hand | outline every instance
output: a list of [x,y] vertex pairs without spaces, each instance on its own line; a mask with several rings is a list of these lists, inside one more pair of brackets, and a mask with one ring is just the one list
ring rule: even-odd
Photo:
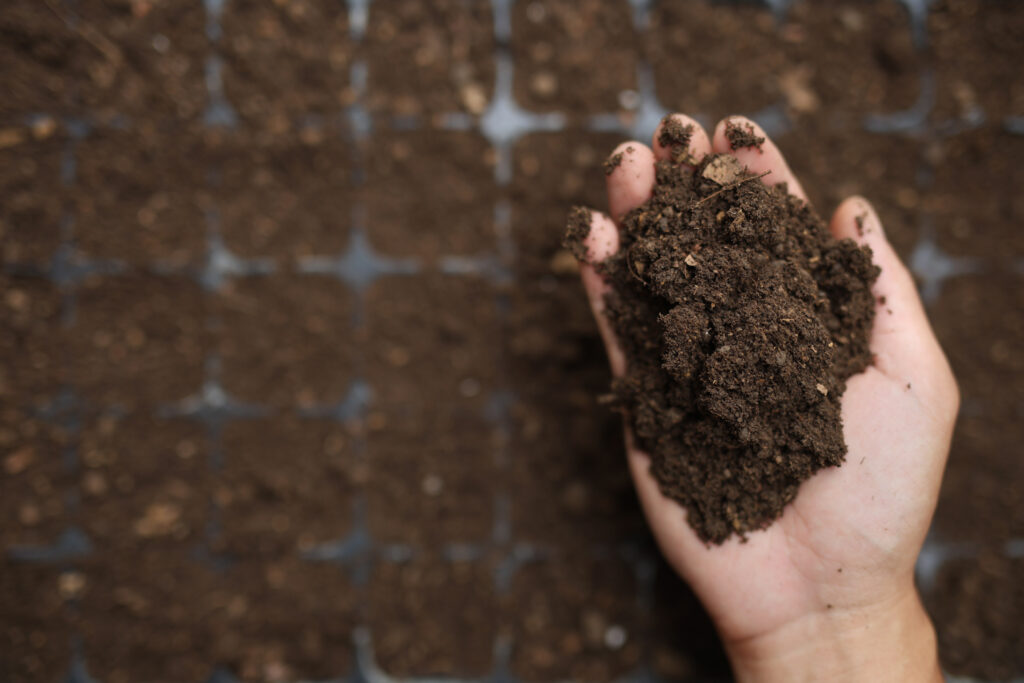
[[[933,514],[959,402],[956,382],[930,327],[912,278],[886,239],[877,215],[863,198],[849,198],[838,207],[829,225],[833,234],[870,246],[881,272],[874,289],[878,306],[871,338],[875,364],[849,380],[841,405],[848,454],[843,466],[820,471],[802,485],[796,499],[768,529],[751,533],[744,544],[734,536],[720,546],[706,546],[686,523],[685,510],[662,494],[648,469],[648,456],[634,447],[628,429],[626,436],[629,464],[645,513],[667,561],[689,582],[714,619],[739,681],[855,680],[886,681],[940,680],[934,632],[914,588],[913,569]],[[670,151],[659,146],[656,131],[652,149],[635,141],[618,146],[623,161],[608,177],[609,216],[595,212],[586,244],[590,263],[602,261],[618,249],[617,223],[652,194],[655,160],[670,159]],[[676,113],[682,123],[694,125],[689,158],[698,160],[708,153],[732,153],[754,173],[771,172],[764,179],[768,184],[786,182],[790,193],[807,200],[777,148],[755,124],[755,134],[767,138],[761,148],[732,151],[725,135],[725,121],[718,123],[712,141],[694,120]],[[603,313],[607,284],[591,265],[582,264],[582,275],[615,375],[623,374],[627,362]]]

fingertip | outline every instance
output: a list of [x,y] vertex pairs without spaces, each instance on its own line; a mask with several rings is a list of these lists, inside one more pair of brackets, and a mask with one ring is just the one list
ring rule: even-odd
[[696,165],[705,156],[711,153],[711,141],[703,127],[693,117],[680,113],[675,113],[662,118],[652,138],[652,149],[657,160],[668,160],[692,166]]
[[629,141],[619,144],[609,157],[606,163],[607,188],[609,209],[613,220],[618,221],[631,210],[639,206],[651,196],[655,182],[655,158],[651,149],[642,143],[635,141]]
[[598,263],[608,258],[618,250],[619,242],[619,234],[616,226],[609,216],[601,212],[591,210],[591,221],[590,230],[583,243],[586,250],[587,262],[592,263]]
[[807,197],[802,187],[788,166],[780,150],[763,129],[755,122],[745,116],[735,115],[724,118],[716,125],[712,141],[713,154],[731,154],[754,174],[768,173],[763,180],[767,186],[786,182],[788,192],[806,202]]

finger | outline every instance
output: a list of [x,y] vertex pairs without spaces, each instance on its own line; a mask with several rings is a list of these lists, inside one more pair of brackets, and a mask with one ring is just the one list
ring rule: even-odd
[[624,375],[626,365],[624,354],[605,314],[605,298],[611,288],[604,277],[596,270],[595,265],[617,252],[619,245],[619,235],[616,226],[609,216],[592,210],[590,232],[584,241],[587,252],[587,262],[580,264],[582,279],[588,299],[606,349],[612,374],[617,377]]
[[656,160],[670,160],[692,166],[712,152],[711,142],[705,130],[696,120],[684,114],[676,113],[665,117],[660,123],[653,136],[652,147]]
[[[732,154],[752,172],[758,174],[771,171],[763,180],[768,186],[785,182],[789,193],[807,201],[807,197],[802,187],[789,168],[781,152],[759,125],[745,117],[739,116],[731,116],[719,122],[715,130],[712,145],[715,154]],[[736,132],[762,139],[757,146],[741,146],[732,142],[729,138],[740,139]]]
[[873,287],[876,303],[876,315],[871,335],[871,349],[875,357],[874,366],[884,374],[902,383],[918,384],[918,388],[938,395],[955,394],[956,388],[940,384],[953,381],[945,358],[930,325],[912,276],[886,238],[882,224],[872,206],[863,197],[852,197],[845,200],[836,210],[830,223],[830,229],[836,238],[848,238],[871,248],[874,262],[882,270]]
[[607,188],[609,208],[613,220],[617,223],[631,210],[637,207],[650,198],[655,182],[654,156],[651,149],[639,142],[631,141],[620,144],[613,152],[606,163],[607,175]]

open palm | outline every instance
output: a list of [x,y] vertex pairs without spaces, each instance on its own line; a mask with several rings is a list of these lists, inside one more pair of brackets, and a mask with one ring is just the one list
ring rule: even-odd
[[[850,379],[841,404],[848,454],[842,467],[823,470],[803,484],[796,499],[770,528],[750,534],[744,543],[734,536],[720,546],[705,545],[686,522],[684,509],[661,493],[648,468],[648,458],[627,439],[630,467],[645,513],[667,559],[692,586],[712,616],[728,648],[793,631],[795,635],[844,618],[882,608],[900,600],[918,600],[913,587],[913,567],[934,510],[959,399],[949,366],[930,328],[911,277],[887,241],[877,217],[865,200],[851,197],[837,209],[829,225],[835,237],[848,237],[871,247],[882,272],[874,288],[878,306],[870,343],[876,362],[863,373]],[[587,245],[589,262],[599,262],[618,249],[617,222],[652,194],[655,160],[670,159],[670,150],[660,147],[657,132],[651,148],[636,142],[621,144],[622,162],[608,177],[609,216],[595,212]],[[807,199],[776,146],[767,138],[761,148],[731,149],[725,135],[725,122],[719,123],[712,139],[693,119],[677,114],[683,124],[693,126],[689,158],[698,159],[711,152],[733,154],[754,173],[769,171],[765,183],[786,183],[791,194]],[[606,345],[614,374],[625,372],[625,359],[602,312],[608,285],[590,265],[583,265],[583,279]]]

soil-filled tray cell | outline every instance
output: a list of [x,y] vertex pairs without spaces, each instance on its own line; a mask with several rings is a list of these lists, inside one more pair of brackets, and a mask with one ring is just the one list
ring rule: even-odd
[[201,287],[191,279],[130,273],[125,275],[92,276],[83,282],[77,291],[74,323],[68,333],[69,341],[70,374],[74,387],[89,400],[104,403],[117,403],[126,406],[170,403],[198,392],[202,388],[204,354],[207,347],[206,308]]
[[374,411],[368,421],[371,430],[368,437],[369,480],[368,493],[370,533],[376,542],[413,544],[418,547],[438,547],[448,543],[484,543],[490,539],[494,523],[494,494],[497,476],[495,457],[501,435],[480,411],[459,406],[445,407],[420,406],[405,413],[397,410]]
[[899,136],[866,133],[855,127],[833,127],[826,124],[819,127],[810,125],[781,136],[777,141],[790,167],[817,211],[827,222],[842,200],[857,193],[870,201],[878,213],[888,239],[904,260],[908,258],[918,238],[920,214],[924,199],[917,183],[918,173],[924,163],[922,146],[919,142]]
[[945,281],[939,298],[930,308],[931,322],[956,375],[966,405],[980,400],[991,410],[1003,415],[1013,415],[1024,400],[1024,321],[1020,314],[1024,307],[1024,279],[1018,276],[1002,275],[968,275]]
[[1024,507],[1019,502],[1024,499],[1024,461],[1020,456],[1020,444],[1024,442],[1024,426],[1016,415],[992,415],[991,406],[982,403],[982,415],[961,415],[956,427],[933,527],[937,538],[942,541],[971,543],[979,540],[996,544],[1024,537]]
[[376,405],[386,407],[420,404],[442,405],[460,403],[481,405],[496,387],[500,356],[500,332],[494,288],[480,277],[432,274],[412,277],[389,277],[377,281],[367,294],[367,334],[372,343],[367,348],[366,371]]
[[595,559],[582,554],[571,554],[524,564],[516,570],[506,600],[506,611],[513,637],[511,664],[513,674],[530,681],[557,681],[566,680],[609,681],[629,675],[639,664],[641,648],[641,621],[638,613],[636,581],[629,565],[614,557]]
[[193,559],[187,549],[164,549],[132,550],[97,556],[86,561],[76,575],[80,594],[79,613],[83,656],[90,676],[105,683],[134,683],[138,681],[202,681],[208,679],[214,668],[213,636],[220,633],[214,621],[225,609],[216,591],[219,579],[213,569]]
[[234,397],[244,401],[287,405],[338,402],[345,398],[352,377],[353,327],[352,313],[353,293],[343,282],[328,276],[301,275],[248,277],[230,281],[218,295],[218,310],[222,317],[218,348],[223,360],[223,380],[225,388]]
[[234,421],[225,426],[223,436],[224,466],[216,497],[221,510],[224,547],[229,553],[240,556],[272,556],[340,539],[351,531],[353,484],[356,475],[350,435],[343,424],[329,419],[311,419],[281,416],[276,418]]
[[134,0],[79,0],[67,15],[76,25],[79,40],[88,41],[78,83],[82,104],[101,119],[112,120],[129,113],[134,119],[183,120],[198,121],[207,103],[207,96],[204,69],[208,52],[208,43],[205,31],[206,17],[202,0],[182,0],[171,3],[145,3]]
[[495,250],[494,203],[497,191],[493,179],[494,151],[478,134],[429,130],[381,133],[373,143],[374,151],[367,159],[367,184],[365,188],[369,239],[376,250],[390,256],[411,257],[424,261],[431,261],[442,255],[474,255],[491,253]]
[[159,419],[143,413],[124,416],[106,415],[88,419],[80,435],[79,448],[81,502],[80,523],[94,543],[105,553],[114,548],[161,546],[188,547],[202,541],[210,506],[212,472],[205,446],[205,431],[200,423],[183,418]]
[[0,397],[6,401],[27,405],[41,403],[57,393],[63,377],[60,340],[61,330],[61,298],[57,287],[48,280],[33,277],[1,276],[0,281],[0,320],[0,352],[9,360],[0,370]]
[[148,128],[136,131],[98,129],[76,146],[76,180],[73,190],[75,247],[87,257],[104,260],[113,259],[144,266],[153,261],[199,265],[205,253],[207,228],[204,213],[209,207],[209,197],[204,185],[205,172],[195,164],[206,156],[202,137],[179,130],[171,133]]
[[940,657],[944,670],[951,674],[993,681],[1015,680],[1024,675],[1024,651],[1021,647],[1024,636],[1024,559],[1000,556],[994,552],[984,552],[975,559],[954,560],[940,570],[935,586],[926,600],[938,633]]
[[658,99],[669,110],[691,114],[702,113],[717,119],[730,114],[756,112],[783,100],[778,78],[793,68],[782,47],[775,18],[767,5],[747,4],[723,5],[702,0],[683,3],[659,2],[650,15],[648,56],[653,66]]
[[16,127],[4,132],[17,136],[17,140],[0,148],[0,195],[4,200],[0,206],[0,260],[6,263],[19,263],[46,265],[51,261],[60,242],[62,212],[66,191],[62,186],[61,168],[65,144],[63,137],[57,133],[51,119],[45,126],[32,129]]
[[981,0],[942,0],[930,6],[927,21],[929,46],[935,67],[936,99],[933,117],[942,124],[957,119],[970,122],[981,110],[989,121],[1000,121],[1003,117],[1024,115],[1024,74],[1019,67],[1024,59],[1024,15],[1018,3],[1012,1],[988,2]]
[[574,2],[570,0],[530,0],[513,4],[512,12],[512,47],[515,64],[514,92],[519,105],[537,111],[561,110],[578,116],[635,107],[636,103],[636,78],[637,56],[630,4],[626,0]]
[[350,146],[331,134],[315,134],[297,138],[276,136],[271,138],[241,136],[226,140],[214,168],[216,205],[226,246],[236,255],[247,258],[282,257],[298,258],[315,255],[338,255],[348,244],[352,202],[349,190]]
[[488,560],[448,561],[436,555],[418,555],[405,562],[380,561],[374,567],[369,588],[369,625],[377,665],[387,674],[398,677],[450,676],[462,678],[485,676],[493,669],[493,649],[497,633],[498,605],[494,590],[493,566]]
[[336,680],[348,675],[352,665],[351,632],[355,622],[355,593],[344,568],[336,564],[307,562],[295,559],[278,559],[268,562],[242,562],[224,573],[217,602],[220,608],[213,637],[217,663],[245,682],[289,680]]
[[14,562],[0,557],[0,612],[3,616],[0,626],[0,678],[15,683],[34,681],[50,683],[66,679],[71,663],[71,628],[65,602],[73,597],[78,578],[71,573],[62,573],[52,566]]
[[221,20],[224,69],[224,89],[231,104],[245,122],[275,130],[287,129],[294,119],[305,116],[322,117],[337,116],[353,99],[349,77],[353,49],[348,32],[348,10],[345,3],[328,0],[285,0],[281,2],[265,2],[261,0],[229,0],[225,4]]
[[371,4],[367,34],[365,38],[369,84],[368,103],[372,111],[395,115],[427,115],[461,111],[476,115],[484,114],[493,93],[495,73],[493,23],[490,3],[455,0],[437,0],[427,3],[416,0],[400,0],[392,2]]
[[805,116],[833,120],[842,119],[851,126],[860,126],[862,115],[906,110],[914,106],[920,93],[923,61],[914,45],[909,13],[905,5],[897,0],[847,1],[825,5],[808,0],[801,0],[789,8],[785,21],[779,30],[779,40],[787,56],[787,64],[783,70],[770,76],[776,83],[788,112],[799,119]]
[[527,276],[542,272],[554,272],[558,274],[572,274],[576,272],[575,259],[561,246],[569,209],[575,205],[585,205],[597,210],[606,210],[605,181],[602,165],[618,143],[624,140],[617,134],[573,132],[528,134],[517,143],[513,155],[514,177],[511,188],[512,232],[517,249],[517,268]]
[[29,114],[42,113],[64,113],[72,104],[76,79],[76,66],[91,57],[90,52],[94,49],[44,3],[23,0],[6,3],[0,21],[0,34],[4,35],[4,40],[0,42],[0,62],[4,67],[0,72],[0,91],[5,95],[0,100],[0,120],[15,120]]
[[953,257],[979,257],[990,263],[1002,264],[1011,259],[1024,257],[1024,232],[1016,228],[1024,222],[1024,195],[1018,189],[1024,185],[1024,169],[1019,161],[1024,152],[1024,136],[1012,135],[994,128],[986,127],[957,135],[935,143],[930,151],[935,168],[934,186],[925,205],[935,226],[939,246]]
[[550,547],[577,546],[584,543],[612,546],[632,539],[643,530],[643,521],[628,472],[619,417],[593,400],[593,395],[582,391],[578,398],[562,401],[555,397],[523,396],[513,407],[513,429],[511,439],[511,483],[515,492],[511,502],[512,535],[515,539]]
[[70,522],[67,496],[73,480],[63,456],[68,437],[56,427],[15,408],[3,407],[0,411],[0,509],[4,520],[0,528],[0,555],[14,546],[51,545]]
[[652,649],[651,656],[653,669],[662,678],[672,681],[728,680],[730,671],[728,661],[711,620],[690,588],[664,560],[658,560],[652,604]]

